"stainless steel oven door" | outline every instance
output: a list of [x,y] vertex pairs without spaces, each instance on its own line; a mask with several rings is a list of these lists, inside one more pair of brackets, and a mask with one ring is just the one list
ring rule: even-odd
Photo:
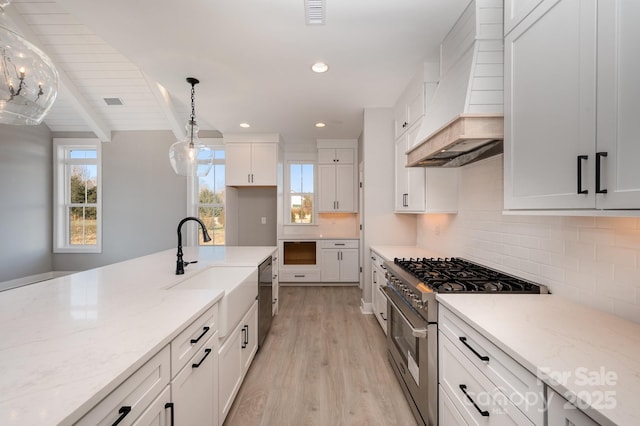
[[[436,362],[437,350],[437,325],[428,323],[411,307],[404,300],[393,288],[388,286],[383,289],[387,298],[388,328],[387,340],[390,360],[393,368],[415,416],[419,423],[427,425],[437,425],[437,370],[433,369]],[[430,355],[430,346],[436,350]]]

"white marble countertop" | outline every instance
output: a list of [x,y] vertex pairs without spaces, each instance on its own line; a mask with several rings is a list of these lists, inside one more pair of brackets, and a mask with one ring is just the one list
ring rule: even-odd
[[400,258],[423,257],[432,258],[442,257],[444,256],[440,253],[415,246],[406,246],[384,245],[375,245],[370,247],[370,249],[376,252],[386,260],[391,261],[396,257]]
[[358,240],[360,236],[354,235],[350,236],[340,235],[335,235],[324,233],[320,234],[298,234],[282,235],[278,237],[278,240],[285,241],[322,240]]
[[256,266],[274,252],[275,247],[184,247],[184,260],[199,260],[187,268],[182,276],[175,276],[176,249],[172,249],[135,259],[15,289],[0,292],[0,425],[37,425],[72,424],[159,350],[167,344],[187,325],[224,296],[224,288],[180,290],[168,289],[178,282],[189,278],[208,267],[225,267],[225,277],[234,276],[240,283],[253,268],[237,268],[231,275],[226,267]]
[[438,294],[438,300],[547,384],[578,406],[596,421],[604,425],[640,425],[640,404],[637,399],[640,392],[640,325],[553,295]]

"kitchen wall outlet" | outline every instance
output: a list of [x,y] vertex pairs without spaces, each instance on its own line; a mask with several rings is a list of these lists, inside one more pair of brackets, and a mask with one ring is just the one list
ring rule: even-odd
[[265,217],[261,217],[261,224],[266,224],[267,222],[267,218]]

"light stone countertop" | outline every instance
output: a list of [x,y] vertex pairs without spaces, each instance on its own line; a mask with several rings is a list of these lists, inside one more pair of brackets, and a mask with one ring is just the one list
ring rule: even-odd
[[278,240],[284,241],[288,241],[321,240],[359,240],[359,236],[355,235],[350,236],[340,235],[333,235],[326,233],[320,234],[296,234],[282,235],[278,237]]
[[437,294],[438,301],[451,310],[535,375],[584,411],[595,420],[604,425],[640,425],[640,404],[637,399],[640,392],[640,325],[609,314],[570,301],[554,295]]
[[433,258],[444,257],[441,253],[415,246],[406,246],[384,245],[374,245],[369,248],[382,256],[386,260],[393,261],[395,257],[402,258],[418,258],[426,257],[428,258],[435,257]]
[[265,259],[275,251],[276,247],[184,247],[184,259],[189,261],[198,259],[198,263],[188,266],[183,276],[175,276],[176,249],[172,249],[146,256],[6,291],[0,293],[0,425],[37,425],[72,424],[174,338],[181,330],[223,297],[225,287],[209,290],[197,289],[177,291],[169,288],[209,267],[225,267],[224,275],[240,283]]

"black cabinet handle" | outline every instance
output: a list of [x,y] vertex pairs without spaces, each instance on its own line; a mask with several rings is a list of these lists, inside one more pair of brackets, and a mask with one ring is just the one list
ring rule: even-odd
[[200,336],[199,336],[195,339],[191,339],[189,343],[194,344],[201,340],[204,335],[209,331],[210,327],[206,326],[204,328],[203,326],[203,331]]
[[484,361],[488,361],[490,360],[488,356],[483,356],[478,353],[474,348],[467,343],[467,338],[465,337],[459,337],[459,340],[477,356],[480,360]]
[[385,321],[387,321],[387,317],[386,319],[383,314],[385,313],[381,312],[380,313],[381,318]]
[[487,418],[490,414],[488,411],[480,409],[480,408],[466,391],[467,387],[466,385],[462,384],[459,385],[459,386],[463,393],[474,406],[481,415]]
[[242,329],[242,346],[241,346],[243,349],[247,347],[248,341],[248,336],[247,338],[248,332],[248,327],[246,324]]
[[205,354],[203,358],[197,363],[194,363],[192,364],[192,368],[198,368],[204,361],[209,355],[211,353],[212,349],[208,348],[206,349],[205,350]]
[[588,159],[588,155],[578,155],[577,158],[577,194],[588,194],[588,190],[586,189],[582,190],[582,161]]
[[112,425],[113,426],[115,426],[122,422],[123,419],[131,412],[132,408],[131,406],[122,406],[119,410],[118,412],[120,415]]
[[601,189],[601,161],[602,157],[607,157],[608,153],[606,152],[597,152],[596,155],[596,193],[605,194],[608,192],[607,189]]
[[249,326],[247,325],[245,325],[246,330],[245,337],[245,343],[244,341],[245,347],[248,346],[249,340]]
[[173,426],[174,426],[174,403],[166,403],[164,407],[165,409],[169,408],[171,409],[170,418],[170,425]]

